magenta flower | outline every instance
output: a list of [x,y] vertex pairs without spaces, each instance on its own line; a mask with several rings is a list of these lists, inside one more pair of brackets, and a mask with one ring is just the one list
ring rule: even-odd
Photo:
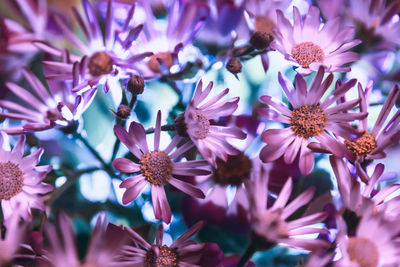
[[314,188],[309,188],[294,199],[288,204],[288,201],[292,194],[292,178],[288,179],[272,206],[269,209],[267,204],[268,196],[268,184],[269,176],[263,173],[252,176],[252,179],[246,182],[246,186],[250,205],[250,212],[252,229],[253,233],[257,236],[256,240],[260,238],[267,244],[274,245],[282,243],[292,247],[300,248],[312,251],[319,250],[330,245],[326,241],[318,239],[307,239],[300,237],[302,235],[316,233],[329,233],[325,228],[312,227],[313,224],[321,222],[327,217],[327,212],[320,212],[289,221],[288,218],[300,208],[309,203],[313,197],[314,193]]
[[[389,120],[385,125],[391,111],[395,104],[397,99],[400,94],[400,90],[397,85],[392,88],[383,106],[374,125],[370,132],[368,129],[368,118],[366,117],[362,119],[358,125],[358,134],[354,137],[349,136],[347,140],[344,143],[351,153],[349,159],[354,162],[357,168],[357,171],[364,182],[367,182],[366,177],[367,175],[360,165],[364,160],[380,159],[386,157],[384,150],[389,146],[399,141],[400,137],[400,130],[397,128],[400,123],[400,110],[397,111]],[[370,93],[372,92],[373,84],[371,80],[364,91],[360,83],[358,86],[358,92],[361,100],[360,105],[360,111],[364,113],[368,111]]]
[[21,136],[11,152],[3,149],[4,136],[0,133],[0,194],[1,206],[4,218],[7,220],[11,217],[13,213],[18,213],[20,217],[26,220],[31,220],[31,208],[45,210],[43,195],[52,191],[53,187],[50,185],[42,182],[46,176],[52,169],[51,165],[37,166],[44,149],[40,148],[24,158],[25,136]]
[[114,168],[125,173],[133,173],[138,174],[124,180],[119,187],[128,189],[123,196],[123,203],[126,204],[134,201],[147,183],[150,183],[152,191],[152,202],[156,219],[160,219],[169,224],[171,220],[171,210],[165,194],[164,185],[168,183],[187,194],[200,198],[206,197],[203,192],[189,183],[182,180],[184,176],[206,175],[210,173],[209,166],[205,160],[194,160],[182,162],[175,162],[181,155],[193,147],[193,143],[187,142],[178,147],[176,146],[184,139],[176,134],[170,143],[164,150],[160,150],[161,112],[159,111],[157,117],[154,138],[154,149],[150,150],[147,144],[145,128],[140,124],[135,122],[131,122],[128,133],[123,127],[116,125],[113,130],[117,136],[127,147],[134,156],[138,158],[139,162],[137,163],[125,158],[119,158],[113,161]]
[[175,121],[175,127],[178,134],[182,136],[188,136],[195,145],[202,156],[207,160],[216,168],[216,161],[215,156],[226,161],[228,155],[236,155],[240,152],[228,142],[228,138],[245,139],[246,135],[242,130],[235,126],[224,126],[212,125],[210,121],[225,116],[230,116],[237,109],[238,105],[239,97],[235,97],[218,103],[219,100],[229,92],[228,88],[212,98],[205,102],[204,101],[210,93],[213,86],[211,81],[206,88],[202,91],[202,81],[200,80],[197,86],[193,97],[183,114],[179,115]]
[[206,245],[205,243],[197,243],[188,239],[198,233],[205,224],[204,221],[201,221],[190,228],[169,246],[162,244],[163,238],[163,227],[161,223],[157,229],[155,244],[151,245],[146,241],[137,233],[129,227],[124,227],[131,240],[135,242],[138,246],[124,246],[120,262],[121,266],[177,266],[181,267],[198,266],[200,260]]
[[46,223],[44,230],[48,241],[49,241],[48,245],[43,251],[39,259],[41,263],[38,265],[45,267],[76,267],[89,266],[106,267],[119,266],[114,261],[120,250],[127,239],[120,229],[107,222],[105,216],[101,215],[97,218],[96,224],[92,231],[85,258],[81,261],[78,254],[73,227],[70,219],[67,214],[62,212],[58,217],[58,227],[50,223]]
[[360,40],[350,40],[354,33],[354,29],[349,27],[340,31],[340,18],[338,17],[327,21],[321,30],[320,12],[317,7],[311,6],[303,20],[297,7],[293,7],[293,25],[284,16],[281,10],[277,10],[277,27],[275,33],[275,40],[270,46],[284,55],[286,59],[294,63],[295,66],[298,66],[297,71],[302,74],[307,75],[313,71],[317,71],[320,66],[323,66],[327,72],[345,72],[350,71],[350,67],[342,67],[342,65],[359,60],[360,56],[354,52],[347,51],[361,42]]
[[65,127],[74,121],[79,119],[90,103],[95,91],[91,91],[81,96],[71,92],[69,87],[65,83],[52,81],[48,82],[51,88],[47,89],[47,84],[44,84],[28,70],[24,69],[22,72],[34,91],[23,88],[16,84],[10,83],[6,84],[10,91],[17,96],[19,102],[4,100],[0,100],[0,106],[8,111],[0,113],[1,116],[12,119],[28,121],[24,125],[11,127],[4,129],[7,134],[19,134],[50,129],[54,127]]
[[336,134],[347,131],[346,123],[358,119],[362,119],[367,116],[367,112],[355,113],[344,113],[353,108],[359,103],[359,99],[350,101],[331,107],[334,103],[356,83],[355,78],[335,88],[331,95],[324,100],[320,100],[331,84],[333,79],[333,74],[330,74],[323,82],[324,70],[320,67],[310,87],[308,89],[304,78],[298,73],[295,78],[295,88],[288,78],[279,73],[279,82],[294,110],[289,110],[286,106],[273,100],[270,96],[262,96],[261,100],[272,108],[261,109],[259,113],[269,119],[290,125],[291,126],[283,129],[269,129],[264,132],[261,139],[268,144],[260,151],[260,158],[265,162],[274,161],[283,155],[287,164],[293,163],[299,153],[299,165],[300,171],[304,174],[308,174],[313,170],[314,164],[314,156],[312,150],[307,146],[310,142],[310,138],[315,138],[325,147],[329,148],[330,151],[339,157],[343,157],[346,153],[346,148],[333,137],[329,132]]

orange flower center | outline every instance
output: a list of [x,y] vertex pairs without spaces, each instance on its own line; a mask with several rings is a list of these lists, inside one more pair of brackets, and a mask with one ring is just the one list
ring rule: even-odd
[[143,155],[140,161],[140,167],[141,173],[145,176],[146,180],[152,184],[157,185],[162,185],[168,181],[170,177],[172,172],[173,164],[169,156],[164,152],[151,152]]
[[22,190],[24,178],[23,180],[23,173],[18,165],[9,161],[7,162],[1,162],[0,165],[0,200],[3,199],[8,200],[16,195]]
[[213,178],[217,184],[224,186],[228,185],[237,186],[241,185],[244,181],[249,179],[251,171],[252,165],[251,161],[243,152],[238,155],[229,155],[226,162],[218,158],[217,158],[216,162],[217,164],[217,168],[214,172]]
[[146,255],[146,266],[149,267],[177,267],[178,265],[178,254],[175,249],[172,249],[165,245],[159,246],[157,246],[153,245],[151,250],[148,251]]
[[293,57],[297,62],[300,65],[304,68],[308,68],[311,63],[317,62],[321,62],[323,61],[325,56],[323,51],[320,46],[316,45],[311,42],[304,42],[298,44],[293,47],[291,52]]
[[290,120],[291,128],[296,135],[307,139],[311,137],[316,136],[322,133],[325,127],[326,121],[326,117],[321,108],[319,104],[315,105],[309,105],[303,106],[293,111],[292,115]]
[[105,74],[109,74],[112,71],[113,67],[113,61],[111,57],[105,52],[96,52],[90,57],[88,65],[89,71],[92,76],[97,77]]
[[365,131],[362,136],[355,140],[356,141],[345,140],[345,146],[356,156],[365,156],[372,152],[377,146],[376,142],[375,137],[366,131]]
[[347,254],[348,253],[351,261],[358,263],[360,267],[374,267],[378,266],[379,260],[379,252],[376,246],[373,242],[366,238],[362,237],[353,237],[348,240]]
[[156,73],[160,73],[161,72],[160,67],[160,65],[157,59],[157,58],[161,59],[164,64],[169,68],[172,66],[173,62],[173,58],[171,53],[169,52],[160,52],[151,56],[148,62],[148,66],[152,71]]

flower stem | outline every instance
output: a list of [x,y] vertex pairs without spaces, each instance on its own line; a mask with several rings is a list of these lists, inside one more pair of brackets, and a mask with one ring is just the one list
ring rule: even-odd
[[[161,127],[161,131],[173,131],[175,130],[175,126],[173,125],[164,125],[162,126]],[[156,128],[152,127],[146,130],[146,134],[149,134],[154,133],[155,129]]]
[[256,251],[255,247],[251,244],[250,243],[245,252],[240,259],[237,265],[237,267],[241,267],[245,266],[245,265],[252,257]]

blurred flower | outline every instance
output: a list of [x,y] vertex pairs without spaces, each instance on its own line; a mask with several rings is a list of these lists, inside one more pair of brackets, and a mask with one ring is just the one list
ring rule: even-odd
[[[161,223],[157,229],[155,244],[151,245],[146,241],[137,233],[129,227],[124,227],[128,235],[138,246],[125,246],[122,251],[121,264],[129,264],[129,266],[156,266],[178,266],[182,267],[189,266],[201,266],[200,261],[203,255],[203,251],[206,246],[206,243],[197,243],[188,239],[198,233],[205,223],[202,220],[190,228],[169,246],[162,244],[163,238],[163,227]],[[218,265],[209,265],[211,267]]]
[[330,245],[322,239],[306,239],[299,236],[306,234],[329,233],[325,228],[312,227],[312,225],[323,221],[329,215],[325,212],[320,212],[289,221],[288,218],[300,208],[309,203],[313,197],[315,189],[311,187],[299,195],[288,204],[288,200],[292,194],[292,178],[288,179],[277,198],[271,207],[268,207],[268,183],[269,177],[263,173],[256,173],[246,184],[247,191],[250,204],[250,211],[252,230],[255,236],[252,241],[254,247],[261,246],[273,246],[279,243],[283,243],[292,247],[300,248],[313,251],[320,250]]
[[22,121],[28,121],[24,125],[11,127],[4,129],[7,134],[19,134],[50,129],[54,127],[65,127],[79,119],[88,106],[95,91],[91,91],[83,95],[83,97],[71,92],[71,88],[64,82],[49,81],[49,91],[45,86],[48,84],[44,84],[28,70],[24,68],[23,73],[25,78],[30,84],[34,94],[30,93],[30,90],[21,87],[17,84],[11,83],[6,84],[10,91],[17,96],[20,103],[8,100],[0,100],[0,106],[8,111],[0,113],[1,116]]
[[338,219],[338,223],[340,230],[337,236],[337,242],[342,256],[339,261],[335,262],[334,266],[341,267],[375,266],[395,266],[398,264],[400,255],[400,249],[398,241],[396,240],[399,230],[399,225],[397,221],[391,222],[386,221],[381,213],[365,213],[358,225],[357,230],[354,236],[346,236],[347,228],[344,222],[341,218]]
[[84,260],[81,262],[75,242],[75,236],[71,221],[67,214],[62,212],[58,217],[58,228],[54,225],[47,222],[44,228],[45,234],[49,242],[47,247],[43,251],[41,257],[39,267],[73,267],[92,266],[103,267],[120,266],[113,261],[127,239],[126,235],[117,227],[108,223],[104,215],[100,215],[97,219],[96,224],[92,231]]
[[323,67],[320,67],[309,89],[303,77],[298,73],[295,78],[295,88],[288,78],[279,73],[279,82],[294,110],[290,110],[282,104],[275,101],[269,96],[262,96],[260,100],[274,108],[260,109],[260,114],[268,119],[291,125],[283,129],[269,129],[264,132],[261,139],[268,144],[260,151],[260,158],[265,162],[273,161],[284,155],[284,161],[288,164],[292,163],[300,152],[299,163],[300,171],[304,174],[309,174],[313,170],[314,164],[314,155],[312,151],[308,146],[312,137],[316,139],[338,157],[342,157],[346,152],[346,148],[326,131],[329,131],[335,134],[343,132],[346,128],[344,124],[353,120],[365,118],[367,114],[366,112],[356,113],[342,113],[345,111],[352,109],[359,103],[359,99],[354,100],[330,107],[333,104],[356,83],[355,79],[336,87],[332,94],[323,101],[320,100],[333,81],[333,75],[331,74],[322,82],[324,71]]
[[0,197],[2,210],[4,218],[7,221],[14,213],[18,213],[24,220],[31,220],[31,208],[44,210],[45,207],[42,195],[51,192],[54,188],[50,185],[42,182],[46,176],[52,169],[52,165],[37,166],[44,149],[40,148],[24,158],[25,136],[21,136],[11,152],[3,149],[4,136],[0,133]]
[[360,59],[358,53],[346,51],[362,42],[359,40],[349,40],[354,33],[354,29],[350,27],[340,30],[340,17],[327,21],[321,30],[320,13],[317,7],[311,6],[308,12],[303,20],[296,6],[293,9],[293,16],[294,24],[292,25],[289,20],[284,17],[282,11],[278,10],[277,13],[278,18],[274,41],[271,45],[272,48],[277,50],[284,55],[286,59],[294,63],[298,67],[296,71],[304,75],[308,75],[313,71],[317,71],[320,66],[323,66],[327,72],[345,72],[350,71],[351,67],[340,67],[343,65]]
[[[210,173],[208,163],[203,160],[196,160],[181,162],[172,161],[179,158],[184,153],[194,146],[191,142],[187,142],[177,148],[177,145],[184,139],[176,134],[171,142],[164,150],[160,151],[159,147],[160,143],[161,121],[161,112],[159,111],[157,117],[154,138],[154,150],[150,151],[147,144],[145,128],[140,124],[135,122],[131,122],[128,133],[122,126],[115,126],[114,131],[117,136],[127,147],[131,152],[139,161],[139,164],[125,158],[119,158],[113,161],[114,168],[121,172],[130,173],[139,173],[139,174],[128,178],[120,184],[120,188],[128,188],[123,197],[122,202],[126,204],[136,199],[139,194],[147,183],[150,183],[152,190],[152,202],[156,219],[160,219],[169,224],[171,220],[171,210],[165,194],[164,185],[168,183],[187,194],[200,198],[206,197],[203,192],[189,183],[181,179],[186,175],[188,176],[199,175],[206,175]],[[172,151],[176,146],[176,150]]]
[[226,140],[229,138],[246,139],[246,135],[242,130],[235,126],[224,126],[212,125],[210,121],[217,118],[231,115],[237,109],[238,105],[239,97],[232,98],[218,103],[217,102],[229,92],[228,88],[206,102],[200,105],[207,97],[210,93],[213,86],[211,81],[206,88],[202,91],[202,81],[200,80],[197,86],[193,97],[183,114],[179,115],[175,121],[175,128],[179,136],[188,136],[195,145],[203,157],[216,168],[217,166],[215,156],[227,162],[228,155],[238,155],[239,151]]
[[[400,131],[397,126],[400,124],[400,110],[397,111],[384,126],[384,124],[393,108],[397,99],[400,94],[400,88],[396,85],[391,90],[383,105],[376,121],[371,131],[368,131],[368,117],[363,118],[358,124],[358,133],[355,137],[350,135],[344,142],[346,147],[351,151],[349,159],[355,162],[357,169],[357,171],[364,182],[367,182],[367,175],[360,164],[367,160],[379,159],[386,157],[384,150],[389,146],[399,141],[400,137]],[[358,85],[359,98],[361,99],[360,106],[360,111],[364,113],[368,112],[369,98],[373,87],[373,83],[371,80],[367,85],[364,91],[360,83]]]

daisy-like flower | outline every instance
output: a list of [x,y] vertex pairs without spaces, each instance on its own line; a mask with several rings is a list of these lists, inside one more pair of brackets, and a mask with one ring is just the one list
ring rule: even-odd
[[0,100],[0,106],[8,112],[0,112],[0,116],[16,120],[27,121],[21,126],[10,127],[3,130],[9,134],[20,134],[28,132],[41,131],[57,127],[65,127],[74,121],[78,120],[89,105],[93,95],[96,93],[94,89],[81,96],[71,92],[71,88],[63,82],[49,81],[49,91],[46,84],[42,84],[42,82],[28,70],[24,69],[23,74],[33,90],[25,89],[14,83],[5,83],[10,91],[18,98],[17,102],[6,100]]
[[[70,55],[73,63],[62,63],[54,61],[44,61],[43,64],[55,70],[62,72],[61,74],[52,76],[53,79],[74,79],[77,84],[72,90],[76,92],[82,93],[94,88],[98,85],[103,85],[103,90],[106,94],[111,89],[111,94],[117,106],[120,104],[122,96],[122,89],[119,82],[121,78],[126,79],[137,72],[134,68],[135,63],[152,54],[147,52],[139,54],[134,53],[130,48],[139,35],[143,27],[142,24],[132,28],[131,23],[135,4],[132,4],[125,20],[122,26],[117,23],[113,16],[113,0],[109,0],[107,8],[105,22],[96,17],[96,13],[91,4],[88,0],[82,0],[82,5],[84,10],[85,16],[83,16],[74,8],[74,14],[81,30],[84,33],[85,41],[80,40],[75,33],[59,16],[55,16],[55,20],[67,38],[77,49],[81,53],[74,55]],[[35,44],[44,51],[56,56],[60,56],[63,51],[43,42],[36,42]],[[105,27],[104,34],[99,26],[104,23]]]
[[320,67],[310,87],[308,89],[304,79],[299,73],[295,76],[295,88],[288,78],[279,73],[279,82],[285,94],[294,110],[289,110],[286,106],[273,100],[270,96],[262,96],[260,100],[274,108],[260,109],[260,114],[269,119],[290,125],[291,126],[283,129],[269,129],[263,133],[262,140],[268,144],[260,151],[260,157],[264,162],[273,161],[277,159],[283,155],[285,163],[289,164],[293,162],[300,153],[299,162],[300,171],[304,174],[308,174],[313,170],[314,164],[314,156],[312,151],[308,146],[311,137],[317,139],[323,146],[328,147],[330,151],[339,157],[343,157],[347,151],[345,147],[327,132],[331,132],[335,135],[342,132],[351,127],[347,127],[346,123],[358,119],[362,119],[367,116],[367,112],[355,113],[343,113],[353,108],[359,103],[359,99],[352,100],[339,105],[331,106],[345,93],[356,84],[356,80],[354,79],[337,86],[330,96],[323,100],[320,100],[333,81],[333,75],[331,74],[322,82],[324,74],[324,68]]
[[[389,146],[397,142],[400,137],[400,130],[397,128],[400,123],[400,110],[397,111],[389,120],[385,125],[386,120],[388,119],[389,115],[393,108],[400,93],[400,88],[396,85],[391,90],[383,105],[376,121],[370,132],[368,129],[368,118],[366,117],[361,120],[358,125],[358,134],[344,141],[345,146],[351,151],[349,159],[354,162],[357,168],[357,171],[364,182],[367,182],[366,177],[367,175],[360,164],[365,160],[371,160],[383,158],[386,156],[384,150]],[[360,106],[360,111],[364,113],[368,111],[369,101],[369,97],[372,91],[373,85],[371,80],[367,85],[364,91],[360,83],[358,85],[359,98],[361,99]]]
[[400,184],[393,184],[385,187],[376,192],[372,196],[372,193],[378,183],[378,181],[384,170],[384,165],[380,164],[376,165],[371,177],[365,177],[369,182],[366,186],[362,187],[358,181],[351,176],[349,169],[343,160],[331,155],[330,159],[331,165],[337,179],[338,187],[344,206],[343,208],[355,213],[359,216],[362,216],[366,210],[388,211],[392,214],[385,214],[386,217],[394,217],[398,216],[398,212],[393,215],[392,211],[387,209],[387,206],[392,204],[387,203],[394,200],[385,201],[388,197],[392,198],[394,195],[400,188]]
[[150,244],[146,241],[137,233],[129,227],[124,227],[128,235],[138,246],[124,246],[122,251],[121,261],[119,266],[146,266],[150,267],[172,266],[180,267],[199,266],[198,264],[202,256],[205,245],[204,243],[197,243],[188,239],[198,233],[205,224],[204,221],[201,221],[190,228],[169,246],[162,244],[163,238],[163,227],[161,223],[157,229],[155,244]]
[[135,122],[131,122],[128,133],[123,127],[117,125],[113,128],[116,135],[127,147],[130,151],[140,162],[137,163],[125,158],[119,158],[114,160],[112,164],[120,172],[138,174],[128,178],[121,183],[119,187],[128,189],[123,196],[123,204],[127,204],[136,199],[136,198],[148,182],[151,186],[152,202],[156,219],[160,219],[169,224],[171,220],[171,210],[164,189],[164,185],[168,183],[187,194],[200,198],[206,197],[203,192],[189,183],[182,180],[184,176],[206,175],[210,173],[209,166],[205,160],[196,160],[181,162],[174,162],[184,153],[194,146],[189,141],[178,147],[177,146],[184,138],[177,135],[175,135],[168,146],[164,150],[160,150],[161,114],[159,110],[157,117],[154,138],[154,149],[150,150],[147,144],[145,128],[140,124]]
[[114,261],[120,250],[127,239],[121,230],[117,227],[107,222],[105,216],[101,215],[97,218],[96,224],[92,231],[87,249],[86,255],[81,262],[75,242],[75,236],[71,221],[67,214],[60,212],[58,219],[58,228],[51,223],[47,223],[44,229],[49,245],[43,249],[40,258],[40,262],[39,266],[44,267],[78,267],[89,266],[104,267],[119,266]]
[[350,27],[340,30],[340,18],[338,17],[327,21],[321,30],[320,12],[318,8],[311,6],[303,20],[296,6],[293,9],[293,25],[284,16],[282,11],[277,10],[277,27],[275,33],[275,39],[271,46],[272,48],[277,50],[284,55],[286,59],[294,63],[295,66],[298,66],[297,71],[304,75],[308,75],[313,71],[317,71],[320,66],[323,66],[327,72],[345,72],[350,71],[351,67],[342,67],[342,65],[359,60],[360,56],[356,53],[347,51],[361,42],[360,40],[354,40],[348,41],[353,37],[354,29]]
[[21,136],[12,151],[4,150],[3,146],[4,138],[0,132],[0,197],[2,210],[5,220],[11,217],[13,213],[17,213],[26,220],[31,219],[31,208],[44,210],[45,207],[42,195],[48,193],[53,190],[52,186],[42,182],[46,176],[52,169],[52,165],[37,166],[44,149],[40,148],[28,156],[23,157],[25,144],[25,136]]
[[235,126],[224,126],[212,125],[210,120],[214,120],[224,116],[231,116],[238,106],[239,97],[232,98],[219,102],[229,91],[228,87],[220,93],[207,101],[204,101],[210,93],[213,86],[211,81],[203,91],[202,86],[202,81],[200,80],[197,86],[192,99],[188,105],[184,113],[178,116],[175,121],[175,128],[178,135],[189,137],[195,145],[202,156],[207,160],[216,168],[217,166],[215,156],[225,161],[227,160],[228,155],[237,155],[241,152],[228,142],[228,138],[245,139],[246,135],[242,130]]
[[337,236],[337,243],[342,255],[341,259],[333,265],[339,267],[380,266],[397,266],[399,261],[400,253],[400,247],[397,238],[399,229],[399,225],[397,221],[390,222],[385,220],[383,215],[380,212],[376,213],[364,214],[357,227],[356,233],[352,236],[347,236],[347,227],[343,220],[339,218],[338,222],[340,230]]
[[269,209],[267,204],[268,196],[268,183],[269,177],[263,173],[254,173],[250,180],[246,182],[246,186],[250,205],[250,214],[253,234],[256,238],[252,240],[262,240],[270,246],[273,246],[279,243],[285,244],[289,246],[314,251],[329,246],[326,241],[318,239],[306,239],[298,236],[306,234],[329,233],[326,229],[313,226],[312,225],[323,221],[327,216],[327,212],[319,212],[296,219],[288,221],[289,217],[300,208],[309,203],[313,197],[315,189],[311,187],[288,203],[288,201],[292,193],[292,178],[288,179],[272,206]]

